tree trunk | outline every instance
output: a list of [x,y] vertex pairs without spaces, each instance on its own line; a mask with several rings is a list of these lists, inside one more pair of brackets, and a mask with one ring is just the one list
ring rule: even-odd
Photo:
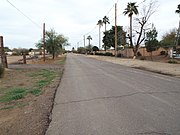
[[89,40],[89,47],[90,45],[90,38]]
[[99,24],[99,49],[100,51],[101,43],[101,31],[100,30],[101,26]]
[[151,54],[151,61],[153,61],[152,55],[152,51]]
[[130,16],[130,37],[132,41],[132,16]]
[[[104,48],[106,52],[106,44],[104,44]],[[106,22],[105,24],[105,33],[106,31]],[[106,37],[105,35],[105,39],[106,41]]]
[[137,49],[133,48],[133,52],[134,54],[133,59],[136,59],[137,55]]
[[53,55],[53,58],[51,59],[55,59],[55,53],[51,54]]

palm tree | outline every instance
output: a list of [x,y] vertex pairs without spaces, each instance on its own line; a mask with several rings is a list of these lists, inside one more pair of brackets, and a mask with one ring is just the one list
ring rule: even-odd
[[106,31],[106,24],[110,24],[109,19],[106,15],[105,17],[104,15],[103,22],[105,25],[105,33]]
[[[177,47],[179,39],[180,26],[180,20],[179,22],[179,26],[177,34],[176,45]],[[177,11],[176,9],[175,13],[179,14],[179,18],[180,16],[180,3],[177,7]]]
[[90,40],[92,40],[92,37],[89,35],[87,38],[87,39],[89,42],[89,47],[90,45]]
[[[106,15],[105,17],[104,15],[103,22],[105,25],[105,33],[106,31],[106,24],[110,24],[109,19]],[[106,44],[104,44],[104,48],[106,52]],[[105,37],[106,39],[106,36]]]
[[97,24],[98,26],[99,24],[99,50],[101,46],[101,28],[103,25],[103,21],[101,20],[99,20]]
[[174,12],[180,15],[180,3],[177,7],[177,10]]
[[130,19],[130,34],[129,36],[132,40],[132,18],[133,14],[137,15],[138,14],[138,10],[137,7],[139,6],[136,6],[136,2],[131,3],[130,1],[125,9],[124,13],[123,11],[124,15],[127,15],[127,13]]

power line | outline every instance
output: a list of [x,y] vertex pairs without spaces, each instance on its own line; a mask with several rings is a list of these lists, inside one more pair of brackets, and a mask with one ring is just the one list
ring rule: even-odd
[[43,28],[29,17],[26,15],[19,9],[13,4],[8,0],[6,0],[8,3],[18,11],[25,17],[35,25],[39,28],[41,29]]
[[97,25],[91,30],[91,31],[83,35],[87,35],[94,31],[96,29]]

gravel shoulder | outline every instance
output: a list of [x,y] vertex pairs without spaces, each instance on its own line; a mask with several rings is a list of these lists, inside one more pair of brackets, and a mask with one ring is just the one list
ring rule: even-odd
[[180,77],[180,64],[172,64],[160,62],[138,60],[139,59],[132,60],[134,59],[119,58],[103,56],[87,55],[86,57],[92,58],[96,58],[95,59],[109,62],[122,65],[134,68],[137,68],[150,71],[159,73],[173,76],[178,77]]

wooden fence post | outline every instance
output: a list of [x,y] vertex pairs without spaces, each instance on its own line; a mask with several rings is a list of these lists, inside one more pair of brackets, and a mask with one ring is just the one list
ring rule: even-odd
[[7,59],[5,54],[4,49],[3,36],[0,36],[0,50],[1,58],[1,62],[4,68],[8,68]]
[[23,53],[23,64],[26,64],[26,55],[27,54]]

